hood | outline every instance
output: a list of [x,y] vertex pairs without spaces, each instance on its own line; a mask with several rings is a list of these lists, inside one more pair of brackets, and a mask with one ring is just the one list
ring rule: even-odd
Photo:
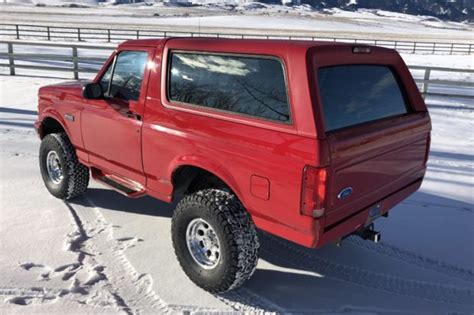
[[62,94],[62,93],[78,95],[82,95],[82,90],[84,85],[91,82],[90,80],[75,80],[73,81],[66,81],[44,86],[40,88],[38,94],[42,96],[49,94]]

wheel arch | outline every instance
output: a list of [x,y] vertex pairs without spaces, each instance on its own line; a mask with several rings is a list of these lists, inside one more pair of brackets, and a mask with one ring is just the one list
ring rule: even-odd
[[58,117],[61,117],[57,114],[53,112],[49,112],[42,115],[40,126],[38,133],[41,139],[42,139],[49,134],[53,133],[62,132],[66,133],[66,134],[70,139],[70,135],[65,123]]
[[199,188],[199,182],[201,179],[210,180],[210,185],[201,187],[202,189],[209,188],[218,188],[212,185],[222,184],[238,197],[238,199],[245,205],[245,201],[242,197],[242,191],[234,177],[230,173],[230,172],[219,163],[213,162],[207,159],[194,157],[192,160],[184,159],[179,162],[174,163],[170,173],[171,182],[173,187],[173,192],[172,196],[173,200],[182,194],[185,195],[193,192],[197,184]]

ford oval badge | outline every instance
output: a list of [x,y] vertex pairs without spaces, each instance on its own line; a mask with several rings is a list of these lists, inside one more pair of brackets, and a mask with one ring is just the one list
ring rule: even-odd
[[353,192],[353,188],[351,187],[345,187],[347,188],[342,189],[337,196],[339,200],[340,199],[345,199],[349,197],[352,193]]

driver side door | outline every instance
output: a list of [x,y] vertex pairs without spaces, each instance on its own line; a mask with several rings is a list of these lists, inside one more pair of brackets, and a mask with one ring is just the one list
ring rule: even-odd
[[144,186],[146,181],[143,170],[141,146],[142,118],[146,96],[149,71],[147,66],[152,60],[154,51],[150,48],[140,48],[135,47],[128,49],[120,49],[109,63],[105,72],[93,82],[100,83],[103,93],[103,97],[99,99],[84,99],[84,108],[82,114],[81,124],[84,145],[89,157],[89,162],[93,165],[105,172],[120,176],[134,181]]

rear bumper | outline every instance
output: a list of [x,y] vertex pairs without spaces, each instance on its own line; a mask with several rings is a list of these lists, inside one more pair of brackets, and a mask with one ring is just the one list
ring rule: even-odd
[[370,222],[369,211],[375,207],[380,207],[380,214],[382,215],[388,212],[392,208],[405,199],[417,190],[418,190],[422,183],[422,177],[401,189],[368,207],[356,212],[345,218],[328,226],[325,225],[324,218],[320,220],[315,221],[315,232],[314,239],[310,247],[320,247],[328,243],[339,240],[339,239],[353,233]]
[[425,169],[419,171],[420,173],[416,180],[369,206],[353,213],[336,222],[328,224],[326,216],[316,220],[306,215],[307,220],[305,225],[302,225],[300,229],[295,229],[294,227],[277,222],[261,216],[252,215],[252,218],[259,229],[306,247],[313,248],[320,247],[328,243],[334,242],[353,233],[364,226],[368,223],[370,210],[377,206],[380,206],[380,216],[386,213],[392,208],[416,191],[421,185]]

